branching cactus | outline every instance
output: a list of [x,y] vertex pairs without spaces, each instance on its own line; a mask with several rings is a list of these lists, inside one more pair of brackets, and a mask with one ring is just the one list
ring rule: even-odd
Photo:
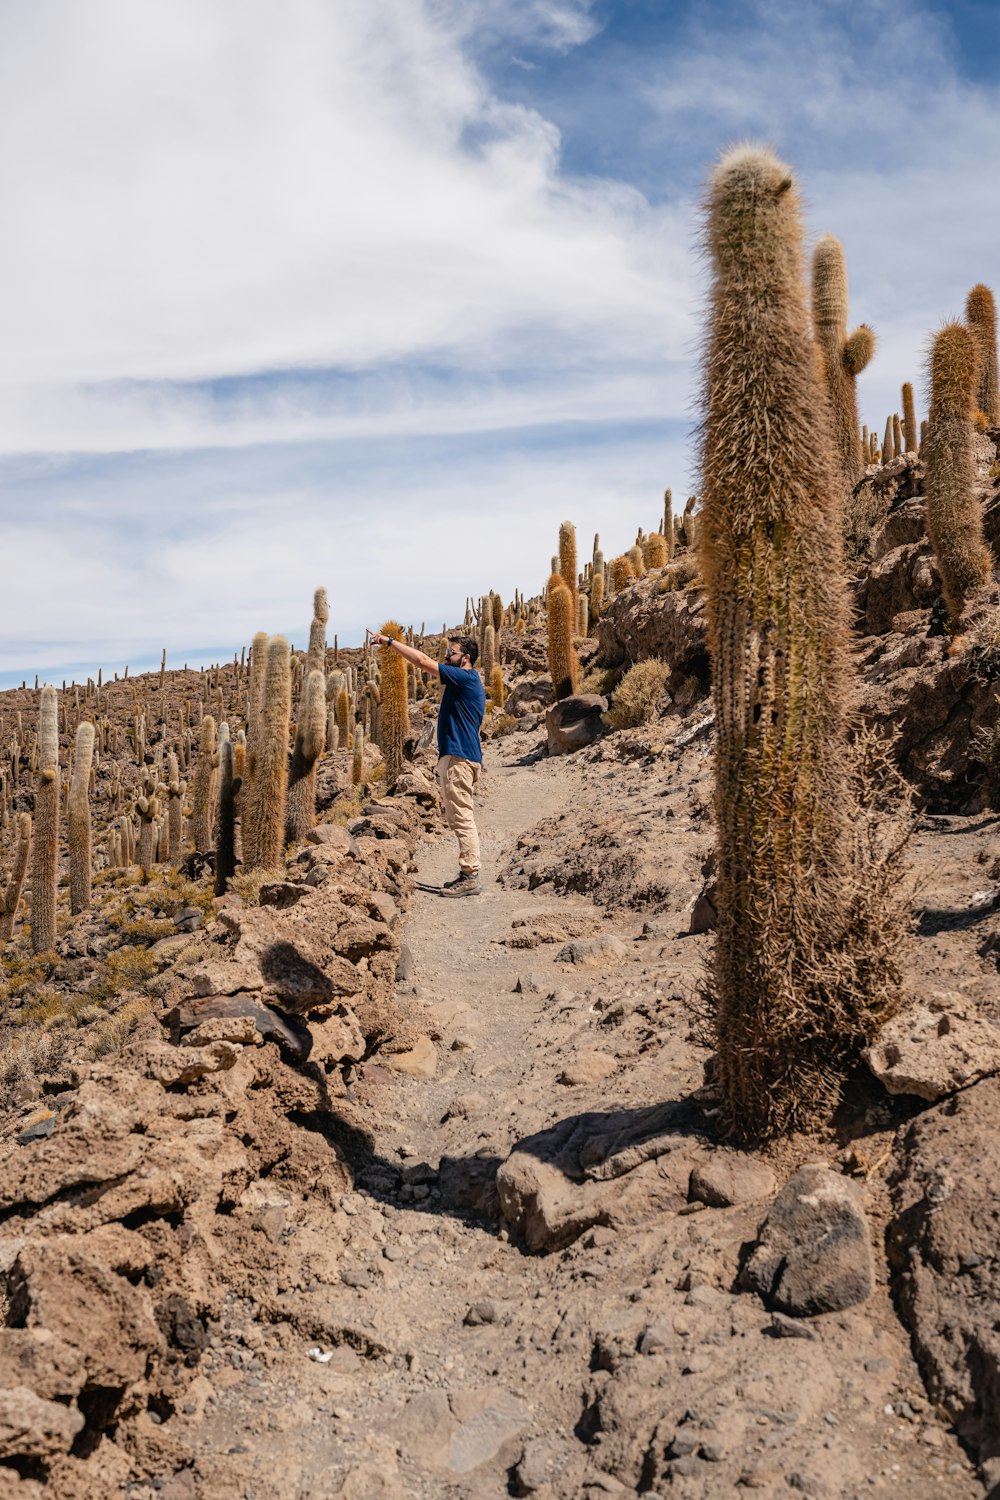
[[288,775],[288,749],[291,703],[290,647],[285,637],[275,636],[268,640],[258,736],[254,754],[254,769],[242,827],[244,864],[247,871],[257,868],[272,869],[281,865],[283,856]]
[[[387,784],[390,790],[394,787],[403,765],[404,745],[409,729],[406,671],[406,661],[392,647],[387,645],[380,647],[381,700],[382,716],[380,747],[386,767]],[[380,633],[400,641],[403,637],[402,628],[393,620],[381,626]]]
[[160,809],[157,783],[154,778],[148,777],[143,780],[143,794],[136,801],[135,808],[140,820],[138,847],[138,860],[144,884],[155,862],[156,848],[156,827]]
[[825,405],[804,303],[801,211],[791,172],[767,149],[741,145],[725,155],[712,174],[707,235],[714,268],[707,352],[700,563],[706,586],[715,707],[715,803],[718,846],[718,924],[712,990],[722,1115],[732,1135],[753,1140],[797,1127],[831,1105],[846,1058],[899,999],[891,986],[891,959],[864,926],[865,887],[854,876],[847,748],[848,604],[841,548],[840,471],[828,422],[815,420]]
[[90,782],[95,736],[94,724],[84,721],[78,727],[76,734],[72,776],[69,793],[67,813],[67,825],[69,856],[71,913],[75,915],[88,910],[91,904],[92,866],[92,828],[90,798]]
[[216,797],[216,724],[213,716],[205,715],[202,720],[199,743],[199,753],[195,764],[192,782],[192,799],[191,830],[195,849],[200,853],[209,853],[213,847],[213,827]]
[[307,674],[290,765],[286,815],[286,844],[302,843],[315,820],[316,784],[316,767],[325,747],[325,678],[322,670],[314,669]]
[[812,312],[815,337],[821,353],[833,425],[835,447],[847,487],[853,486],[862,476],[864,467],[856,402],[856,377],[869,365],[875,349],[875,335],[867,325],[861,324],[851,335],[847,334],[848,306],[848,281],[843,246],[833,235],[824,235],[814,249],[812,276]]
[[573,644],[574,620],[573,598],[560,573],[553,573],[550,578],[547,593],[548,635],[548,663],[553,686],[553,697],[558,700],[576,693],[579,665]]
[[25,812],[18,815],[18,833],[11,876],[6,885],[0,888],[0,942],[6,944],[11,940],[25,880],[30,854],[32,824],[31,815]]
[[306,674],[316,669],[325,675],[326,665],[326,628],[329,618],[329,609],[326,588],[320,587],[315,590],[314,596],[313,617],[311,622],[306,665]]
[[38,953],[53,949],[56,941],[56,896],[60,813],[58,703],[56,690],[47,684],[41,691],[38,726],[34,829],[32,844],[31,895],[31,934],[33,952]]
[[931,403],[925,452],[926,474],[925,484],[927,529],[935,554],[952,623],[957,622],[969,595],[989,579],[992,559],[984,540],[982,510],[976,492],[973,419],[975,411],[978,352],[975,335],[964,325],[954,321],[944,326],[934,338],[930,360]]
[[[217,896],[224,895],[236,868],[236,799],[241,788],[241,781],[234,771],[234,746],[228,738],[219,745],[217,842],[214,891]],[[318,676],[322,687],[323,672],[312,672],[310,676]]]
[[978,372],[976,404],[989,426],[1000,427],[1000,382],[998,376],[996,309],[992,291],[984,284],[977,284],[968,294],[966,310],[968,325],[974,337],[978,356]]

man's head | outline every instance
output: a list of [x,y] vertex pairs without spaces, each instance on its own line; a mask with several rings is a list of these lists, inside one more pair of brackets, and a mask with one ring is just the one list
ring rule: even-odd
[[466,638],[454,637],[449,639],[448,650],[445,657],[446,664],[460,667],[467,658],[469,666],[474,666],[478,656],[478,643],[472,638]]

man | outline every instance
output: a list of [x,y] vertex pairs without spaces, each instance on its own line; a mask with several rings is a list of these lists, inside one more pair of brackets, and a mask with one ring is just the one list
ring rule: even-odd
[[480,846],[473,810],[473,799],[482,764],[480,729],[485,713],[485,689],[475,666],[479,648],[474,638],[450,637],[445,660],[439,663],[406,643],[375,632],[369,632],[374,645],[388,645],[418,669],[439,676],[444,688],[438,719],[438,777],[448,826],[458,839],[460,874],[443,885],[441,895],[461,897],[480,893]]

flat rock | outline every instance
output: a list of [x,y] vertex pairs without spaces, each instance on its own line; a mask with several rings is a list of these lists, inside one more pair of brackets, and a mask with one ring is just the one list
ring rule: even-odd
[[162,1019],[175,1041],[213,1019],[239,1020],[251,1019],[256,1032],[266,1040],[275,1042],[296,1061],[304,1061],[308,1056],[312,1045],[310,1033],[304,1023],[293,1017],[285,1016],[266,1004],[258,995],[245,992],[233,994],[215,994],[191,997],[171,1009]]
[[242,1048],[230,1042],[218,1040],[201,1047],[184,1047],[174,1048],[166,1044],[152,1045],[147,1049],[144,1058],[144,1068],[146,1076],[154,1079],[165,1087],[182,1086],[192,1083],[205,1076],[232,1068],[240,1055]]
[[566,944],[556,956],[558,962],[569,963],[579,967],[595,967],[621,963],[627,959],[629,952],[627,945],[621,938],[613,934],[603,934],[592,938],[577,940]]
[[306,833],[306,841],[310,844],[335,849],[348,853],[356,851],[356,844],[354,839],[347,829],[331,823],[317,824]]
[[613,1056],[597,1051],[587,1051],[581,1053],[571,1060],[558,1075],[557,1081],[565,1085],[576,1086],[597,1083],[609,1078],[617,1069],[619,1063]]
[[69,1407],[59,1402],[44,1399],[26,1387],[20,1386],[0,1391],[0,1461],[26,1457],[49,1462],[67,1452],[84,1425],[84,1415],[75,1407]]
[[734,1152],[718,1151],[692,1170],[689,1186],[689,1201],[706,1203],[709,1207],[720,1208],[758,1201],[773,1196],[777,1185],[774,1173],[767,1165],[749,1156]]
[[477,1410],[472,1411],[451,1435],[448,1447],[448,1472],[457,1475],[470,1474],[484,1465],[500,1458],[506,1448],[517,1440],[530,1423],[530,1409],[526,1402],[504,1391],[477,1394],[472,1398],[477,1402],[482,1401]]
[[970,1013],[964,996],[941,993],[927,1004],[908,1008],[889,1022],[864,1054],[872,1073],[892,1095],[911,1094],[932,1102],[1000,1070],[1000,1025]]
[[806,1165],[793,1175],[778,1194],[742,1275],[743,1283],[760,1295],[768,1305],[793,1316],[808,1316],[840,1310],[866,1301],[874,1289],[874,1265],[869,1228],[863,1205],[863,1191],[855,1182],[821,1165]]
[[420,1079],[428,1079],[434,1077],[437,1069],[437,1053],[433,1043],[429,1037],[423,1034],[418,1036],[413,1047],[406,1051],[395,1053],[380,1053],[381,1060],[392,1072]]
[[181,1046],[186,1048],[206,1046],[216,1042],[225,1042],[241,1046],[259,1046],[262,1040],[252,1016],[242,1015],[225,1017],[221,1016],[205,1020],[181,1039]]

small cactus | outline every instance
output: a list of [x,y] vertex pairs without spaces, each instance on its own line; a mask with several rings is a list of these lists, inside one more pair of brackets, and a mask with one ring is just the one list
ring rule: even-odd
[[636,576],[631,557],[626,554],[610,560],[610,597],[614,597],[631,583]]
[[896,457],[895,448],[893,417],[887,417],[881,455],[881,461],[884,466],[890,463]]
[[991,576],[991,556],[984,541],[982,512],[975,488],[976,476],[973,438],[978,352],[975,335],[963,324],[954,322],[945,325],[934,338],[930,360],[931,399],[926,447],[926,514],[928,535],[933,546],[951,619],[957,623],[969,595]]
[[47,685],[41,689],[38,725],[34,831],[32,843],[31,904],[31,935],[33,952],[38,953],[53,949],[56,941],[56,899],[60,812],[58,702],[55,689]]
[[595,624],[599,620],[605,597],[605,571],[603,554],[598,550],[594,556],[593,570],[590,593],[590,619]]
[[502,669],[499,664],[495,664],[491,672],[489,682],[490,697],[495,708],[503,709],[506,696]]
[[92,833],[90,799],[90,781],[95,735],[94,724],[82,721],[76,732],[72,777],[67,808],[67,831],[69,855],[71,913],[76,915],[89,909],[91,902],[92,864]]
[[990,288],[978,283],[968,294],[966,310],[968,325],[974,337],[978,354],[978,373],[976,403],[978,410],[982,412],[989,427],[1000,427],[1000,383],[998,377],[996,311],[994,298]]
[[667,565],[668,559],[668,550],[666,541],[663,535],[655,532],[647,536],[643,549],[643,559],[647,570],[659,569]]
[[154,777],[146,777],[143,782],[143,795],[136,800],[135,808],[140,820],[138,847],[138,860],[144,884],[155,862],[156,848],[156,828],[159,811],[158,787]]
[[830,404],[836,450],[847,486],[853,486],[862,475],[864,466],[858,423],[855,381],[874,355],[875,337],[868,325],[861,324],[851,335],[847,335],[848,295],[846,263],[842,244],[833,235],[824,235],[814,249],[812,279],[812,313],[815,338],[821,352],[827,392]]
[[632,570],[634,578],[640,578],[644,576],[645,570],[642,547],[637,543],[632,546],[625,554],[629,560],[632,566]]
[[24,812],[18,815],[18,834],[11,877],[5,886],[0,887],[0,943],[6,943],[11,940],[28,867],[31,840],[32,822],[30,813]]

